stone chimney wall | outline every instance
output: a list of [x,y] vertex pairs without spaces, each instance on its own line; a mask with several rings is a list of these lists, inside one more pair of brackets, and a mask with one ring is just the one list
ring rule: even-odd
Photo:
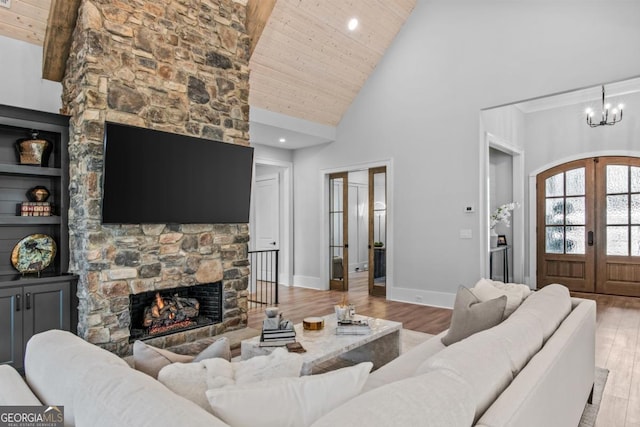
[[130,354],[128,294],[223,280],[223,324],[183,334],[166,344],[173,344],[246,326],[248,273],[247,244],[249,237],[247,224],[205,224],[101,225],[101,185],[103,162],[103,137],[105,120],[249,146],[249,68],[249,39],[245,30],[246,0],[82,0],[63,86],[63,113],[71,115],[70,140],[70,194],[69,221],[71,253],[70,270],[79,274],[79,336],[121,355]]

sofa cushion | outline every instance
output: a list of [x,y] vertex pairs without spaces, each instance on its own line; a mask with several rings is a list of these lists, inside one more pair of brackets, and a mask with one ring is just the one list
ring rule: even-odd
[[146,426],[161,427],[166,426],[213,427],[226,426],[226,424],[190,401],[173,393],[160,383],[146,374],[126,366],[109,366],[86,372],[82,382],[75,384],[77,390],[74,401],[77,426],[107,427],[122,426]]
[[158,380],[175,393],[188,399],[197,404],[206,410],[212,412],[211,406],[205,394],[207,390],[238,384],[244,384],[253,383],[269,379],[285,377],[299,377],[304,358],[298,354],[290,353],[281,348],[277,348],[269,355],[255,357],[245,361],[231,362],[221,358],[211,358],[195,363],[175,363],[162,368],[158,375]]
[[475,402],[472,388],[466,381],[445,371],[434,371],[426,374],[409,378],[391,383],[362,394],[341,405],[314,423],[313,427],[356,426],[377,427],[418,426],[441,427],[450,427],[471,426],[474,418]]
[[363,388],[363,393],[392,382],[397,381],[413,376],[416,370],[424,361],[445,348],[444,344],[442,344],[441,339],[447,332],[443,332],[429,339],[374,371],[368,377]]
[[543,334],[543,340],[545,341],[553,334],[560,324],[571,311],[572,304],[569,291],[565,286],[557,284],[550,284],[535,292],[530,295],[511,316],[532,316],[536,318],[540,324]]
[[157,378],[159,371],[164,367],[172,363],[180,362],[183,363],[190,362],[195,358],[191,356],[177,354],[167,350],[158,348],[148,345],[141,341],[138,340],[134,342],[133,348],[134,366],[136,370],[143,372],[153,378]]
[[42,404],[33,393],[18,372],[14,368],[9,365],[0,365],[0,406],[11,406],[15,405],[22,406],[37,406]]
[[253,383],[208,390],[206,394],[216,416],[233,426],[288,427],[307,427],[323,415],[357,395],[361,390],[368,374],[373,366],[372,362],[365,362],[354,366],[340,369],[323,374],[294,378],[281,378]]
[[452,315],[451,324],[448,332],[442,339],[443,345],[450,345],[478,332],[492,327],[498,324],[503,320],[503,316],[507,300],[507,296],[502,296],[488,301],[482,302],[467,288],[460,286],[457,292]]
[[25,376],[30,388],[42,403],[48,405],[59,405],[65,407],[65,426],[75,425],[74,418],[75,411],[74,402],[74,395],[84,387],[85,376],[92,371],[102,371],[112,366],[119,366],[130,369],[126,362],[117,356],[85,341],[69,332],[58,330],[50,330],[34,335],[27,343],[25,358]]
[[530,288],[526,285],[506,283],[491,280],[483,278],[479,280],[471,290],[474,295],[481,301],[486,301],[497,298],[503,295],[507,296],[507,302],[505,307],[504,318],[509,317],[519,306],[531,292]]
[[475,403],[475,418],[479,417],[510,383],[513,379],[511,361],[501,339],[488,331],[484,331],[473,335],[446,348],[423,363],[416,371],[416,375],[437,371],[448,371],[450,375],[458,378],[471,386]]

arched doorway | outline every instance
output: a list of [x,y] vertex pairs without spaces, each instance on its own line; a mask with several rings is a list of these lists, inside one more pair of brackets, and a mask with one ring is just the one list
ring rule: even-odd
[[575,291],[634,296],[640,296],[640,157],[588,157],[551,168],[537,175],[537,286],[541,287],[551,283],[562,283]]

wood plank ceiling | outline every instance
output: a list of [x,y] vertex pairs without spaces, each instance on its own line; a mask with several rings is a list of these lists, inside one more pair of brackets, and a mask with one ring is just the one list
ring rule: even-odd
[[[345,112],[415,6],[416,0],[270,0],[266,3],[276,2],[250,59],[250,106],[333,126],[337,125]],[[0,3],[10,3],[10,8],[0,7],[0,35],[39,45],[44,43],[51,0],[0,0]],[[262,5],[256,13],[258,20],[269,17],[269,8]],[[348,21],[355,17],[359,20],[359,27],[351,33],[347,28]],[[60,81],[62,69],[44,77]]]
[[[250,106],[333,126],[337,125],[370,74],[415,6],[415,0],[278,0],[250,60]],[[347,28],[349,20],[355,17],[359,20],[359,27],[351,33]]]
[[10,3],[10,8],[0,7],[0,35],[38,45],[42,45],[44,40],[51,0],[6,0],[0,3]]

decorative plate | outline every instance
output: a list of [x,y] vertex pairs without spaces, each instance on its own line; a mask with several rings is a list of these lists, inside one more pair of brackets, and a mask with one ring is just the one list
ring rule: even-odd
[[11,259],[12,264],[20,273],[39,273],[51,264],[56,254],[57,247],[53,237],[43,234],[33,234],[25,237],[17,243],[12,252]]

